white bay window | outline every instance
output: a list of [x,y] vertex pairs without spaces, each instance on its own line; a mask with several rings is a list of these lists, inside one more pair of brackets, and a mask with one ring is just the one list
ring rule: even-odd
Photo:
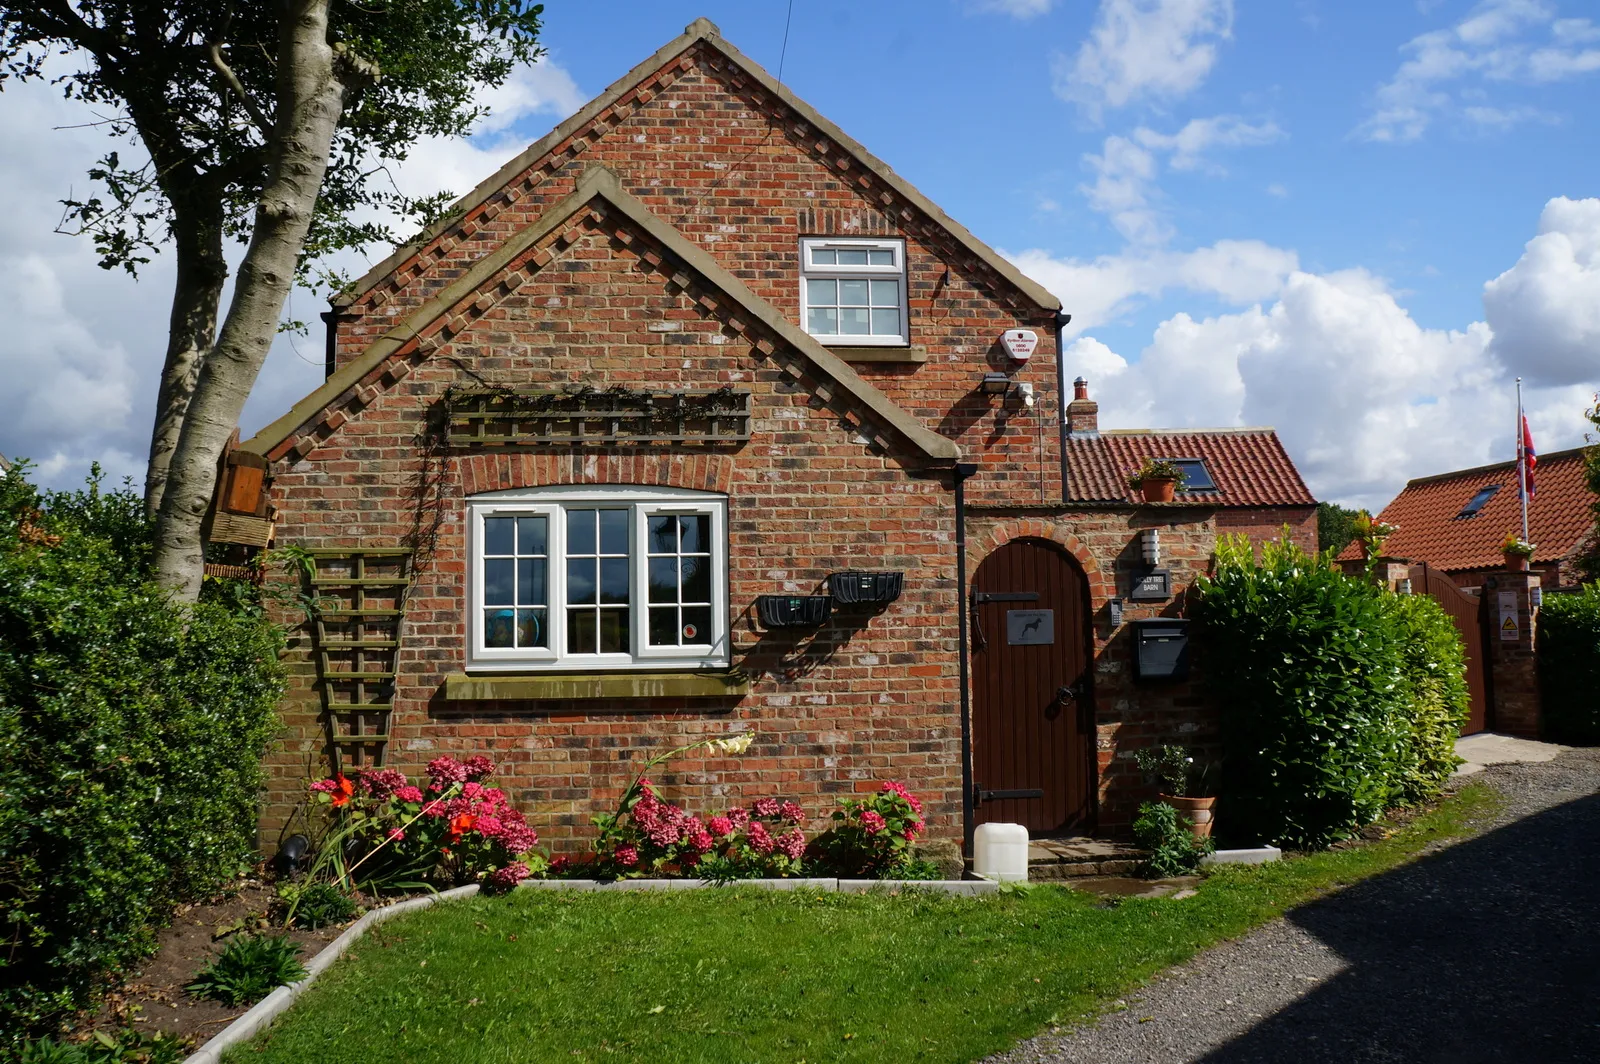
[[490,493],[469,499],[469,663],[475,670],[573,670],[724,666],[728,665],[726,523],[726,498],[709,492],[611,485],[526,489]]
[[801,239],[802,287],[802,320],[806,331],[824,343],[844,345],[906,345],[909,341],[907,322],[905,249],[903,240],[810,237]]

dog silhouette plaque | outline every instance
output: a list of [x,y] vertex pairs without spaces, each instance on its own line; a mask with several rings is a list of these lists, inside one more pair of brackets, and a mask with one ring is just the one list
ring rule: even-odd
[[1007,632],[1007,641],[1009,645],[1050,645],[1054,643],[1054,617],[1053,610],[1011,610],[1006,612]]

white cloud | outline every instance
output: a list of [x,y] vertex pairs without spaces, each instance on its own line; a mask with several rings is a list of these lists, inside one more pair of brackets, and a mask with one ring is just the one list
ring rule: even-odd
[[1174,99],[1188,94],[1204,81],[1217,60],[1216,42],[1231,36],[1233,0],[1102,0],[1096,22],[1075,57],[1058,56],[1053,66],[1056,94],[1078,105],[1088,117],[1098,120],[1105,109],[1119,108],[1142,99]]
[[[1062,298],[1077,335],[1066,351],[1068,374],[1087,376],[1106,428],[1274,425],[1316,496],[1376,509],[1387,502],[1409,478],[1508,458],[1513,449],[1514,374],[1524,375],[1526,404],[1537,442],[1546,451],[1580,444],[1586,423],[1579,416],[1600,380],[1600,201],[1557,198],[1546,204],[1537,233],[1516,265],[1485,286],[1485,320],[1457,329],[1427,329],[1415,321],[1386,281],[1360,269],[1320,274],[1299,270],[1294,253],[1255,242],[1225,242],[1187,252],[1133,251],[1088,262],[1056,259],[1037,249],[1013,256],[1018,265]],[[1242,309],[1205,318],[1180,312],[1161,322],[1139,353],[1114,351],[1091,331],[1170,289],[1211,296]]]
[[1576,200],[1560,197],[1548,201],[1541,214],[1537,235],[1527,243],[1524,252],[1513,267],[1485,285],[1483,296],[1487,319],[1495,334],[1491,352],[1507,372],[1544,385],[1600,385],[1600,198]]
[[1114,322],[1142,303],[1171,290],[1181,290],[1219,299],[1230,305],[1241,306],[1275,297],[1298,264],[1296,253],[1253,240],[1227,240],[1186,252],[1152,249],[1136,249],[1091,260],[1059,259],[1040,249],[1028,250],[1008,256],[1025,272],[1062,298],[1066,309],[1074,315],[1068,336]]
[[1147,148],[1171,153],[1170,166],[1176,170],[1206,169],[1216,173],[1222,168],[1205,157],[1208,150],[1219,147],[1231,148],[1263,145],[1282,139],[1287,135],[1272,121],[1252,125],[1234,114],[1192,119],[1175,134],[1162,134],[1144,127],[1135,130],[1134,139]]
[[1000,12],[1022,20],[1030,19],[1048,13],[1053,6],[1054,0],[980,0],[976,5],[976,10]]
[[1272,121],[1253,124],[1231,114],[1190,120],[1175,133],[1165,134],[1140,125],[1129,136],[1113,135],[1104,139],[1101,154],[1086,154],[1083,161],[1096,179],[1079,187],[1092,209],[1107,216],[1116,230],[1127,240],[1138,245],[1159,245],[1171,239],[1173,232],[1156,203],[1161,197],[1156,184],[1160,156],[1166,156],[1169,168],[1181,171],[1202,170],[1218,177],[1227,171],[1205,155],[1210,149],[1262,145],[1286,136]]
[[[1391,80],[1376,90],[1374,111],[1357,130],[1357,135],[1378,142],[1405,142],[1419,139],[1438,115],[1456,114],[1481,128],[1503,128],[1529,120],[1549,118],[1536,108],[1483,105],[1459,107],[1463,98],[1482,95],[1484,85],[1495,82],[1546,83],[1565,80],[1600,70],[1600,29],[1590,19],[1556,17],[1554,6],[1541,0],[1486,0],[1454,26],[1420,35],[1401,47],[1408,56]],[[1529,37],[1542,29],[1549,39],[1537,45]],[[1468,81],[1472,88],[1452,94],[1451,85]]]
[[1116,135],[1105,138],[1101,155],[1085,154],[1084,161],[1095,176],[1094,183],[1079,186],[1092,209],[1107,216],[1116,230],[1126,239],[1137,244],[1160,244],[1171,238],[1172,231],[1151,203],[1156,175],[1156,160],[1154,154],[1125,137]]

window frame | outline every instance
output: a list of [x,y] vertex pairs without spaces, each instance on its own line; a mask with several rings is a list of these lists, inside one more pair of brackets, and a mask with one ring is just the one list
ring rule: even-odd
[[1206,494],[1220,494],[1220,488],[1217,484],[1216,479],[1209,467],[1205,458],[1201,457],[1171,457],[1159,460],[1170,462],[1177,466],[1181,469],[1184,465],[1197,465],[1210,484],[1206,487],[1194,487],[1189,484],[1187,470],[1185,470],[1186,481],[1183,487],[1178,490],[1183,493]]
[[[603,671],[726,668],[731,664],[728,595],[727,496],[712,492],[631,485],[560,486],[487,492],[467,499],[466,649],[468,670],[486,672]],[[570,653],[565,650],[567,633],[567,513],[569,509],[629,509],[629,651],[625,653]],[[547,516],[547,648],[485,647],[484,558],[486,517]],[[711,629],[708,643],[671,647],[651,647],[648,643],[648,518],[665,515],[706,515],[710,517]]]
[[1468,520],[1480,516],[1486,506],[1498,493],[1505,485],[1498,483],[1486,484],[1478,488],[1452,519],[1457,520]]
[[[800,238],[799,322],[802,330],[823,345],[848,347],[865,346],[902,347],[910,345],[908,294],[909,281],[905,240],[900,238],[871,238],[810,236]],[[900,334],[896,335],[880,334],[817,334],[810,331],[809,280],[829,280],[886,279],[893,276],[898,281]],[[891,250],[895,260],[893,266],[851,265],[847,266],[814,264],[813,253],[817,250],[847,250]]]

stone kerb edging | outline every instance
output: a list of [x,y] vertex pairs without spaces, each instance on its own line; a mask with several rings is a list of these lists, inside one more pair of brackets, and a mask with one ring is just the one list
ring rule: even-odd
[[[444,900],[469,897],[479,892],[479,886],[474,884],[369,910],[307,963],[307,975],[296,983],[279,986],[188,1057],[183,1064],[219,1064],[225,1050],[251,1039],[284,1012],[305,989],[373,926],[402,913],[424,909]],[[998,892],[999,884],[990,880],[859,880],[824,878],[740,880],[727,885],[776,890],[812,889],[824,892],[865,893],[874,891],[925,890],[958,895],[984,895]],[[688,879],[644,879],[607,882],[574,879],[568,880],[525,880],[517,886],[522,889],[629,892],[634,891],[667,891],[715,888],[718,884]]]

